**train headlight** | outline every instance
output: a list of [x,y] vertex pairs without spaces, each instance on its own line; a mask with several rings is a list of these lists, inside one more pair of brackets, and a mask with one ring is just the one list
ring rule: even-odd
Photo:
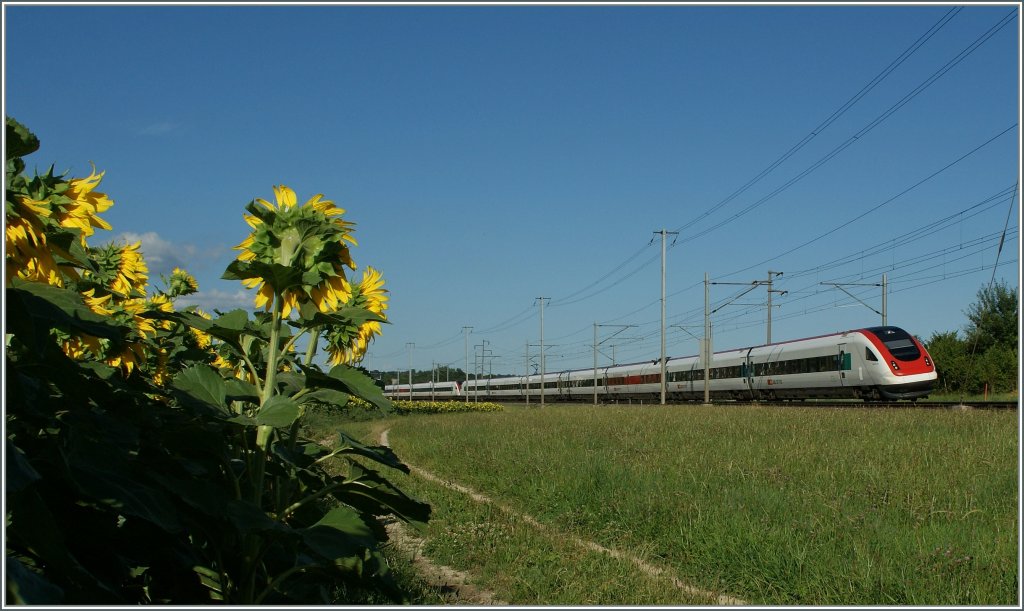
[[895,360],[891,360],[890,363],[894,371],[899,371],[900,367],[899,366]]
[[932,366],[932,363],[929,357],[925,355],[924,360],[925,364],[930,367]]

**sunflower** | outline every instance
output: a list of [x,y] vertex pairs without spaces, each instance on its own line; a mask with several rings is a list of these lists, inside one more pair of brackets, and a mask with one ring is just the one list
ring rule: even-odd
[[175,297],[183,296],[193,294],[198,291],[198,284],[195,278],[185,270],[175,267],[172,272],[168,283],[170,296]]
[[94,190],[102,180],[105,172],[97,174],[94,165],[89,176],[85,178],[71,180],[63,194],[69,201],[58,205],[59,210],[54,216],[61,226],[68,228],[73,228],[81,230],[81,242],[85,246],[86,238],[94,233],[94,228],[110,230],[111,226],[98,215],[111,207],[114,202],[105,194]]
[[140,250],[141,242],[137,241],[133,244],[119,245],[112,243],[100,248],[89,250],[98,271],[85,273],[85,277],[105,290],[125,298],[144,296],[148,282],[148,268]]
[[153,382],[158,386],[165,386],[170,379],[170,375],[167,367],[168,361],[168,354],[166,350],[160,347],[157,352],[157,362],[152,374]]
[[[327,329],[325,336],[331,365],[344,363],[348,364],[360,361],[374,337],[381,334],[381,323],[377,321],[367,321],[361,324],[336,325]],[[381,273],[369,266],[365,269],[361,282],[353,288],[352,295],[346,306],[363,308],[386,319],[384,312],[387,308],[388,298]]]
[[[146,310],[153,312],[171,313],[175,311],[170,297],[164,294],[159,293],[152,296],[146,303]],[[158,324],[161,329],[168,330],[173,329],[175,323],[170,320],[161,320]]]
[[146,349],[144,344],[140,342],[125,342],[115,351],[108,355],[105,361],[110,366],[121,369],[125,377],[129,376],[136,367],[146,363]]
[[8,286],[14,277],[37,282],[42,282],[57,286],[63,286],[63,279],[47,241],[45,230],[45,219],[49,218],[51,213],[48,202],[36,200],[25,196],[16,196],[13,202],[7,201],[5,212],[5,248],[6,282]]
[[[212,338],[209,334],[194,327],[189,327],[191,333],[198,347],[204,350],[210,347],[212,343]],[[199,308],[195,308],[193,313],[207,320],[211,320],[211,316]]]
[[111,285],[111,290],[124,295],[131,295],[134,290],[140,290],[144,292],[148,281],[148,268],[140,251],[141,242],[137,241],[133,244],[126,244],[119,250],[115,277]]
[[283,318],[287,318],[292,310],[305,303],[312,303],[320,312],[330,312],[350,300],[352,289],[346,277],[345,267],[354,270],[355,266],[348,247],[357,243],[351,235],[353,224],[340,218],[345,211],[319,193],[299,206],[294,191],[284,185],[274,186],[275,204],[258,197],[246,207],[244,218],[253,231],[235,249],[240,251],[236,269],[247,270],[254,264],[283,266],[294,272],[287,278],[248,274],[241,278],[244,286],[258,290],[254,300],[256,307],[269,311],[273,305],[275,296],[280,298]]

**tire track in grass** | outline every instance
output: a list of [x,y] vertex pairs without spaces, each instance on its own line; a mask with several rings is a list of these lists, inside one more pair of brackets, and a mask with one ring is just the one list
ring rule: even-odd
[[[425,541],[411,533],[397,518],[384,519],[384,526],[389,538],[389,542],[397,552],[408,558],[416,573],[423,579],[427,586],[449,592],[456,600],[445,603],[452,605],[495,606],[510,606],[507,602],[497,599],[494,593],[473,585],[469,574],[444,565],[437,564],[421,553]],[[329,437],[316,442],[330,448],[333,439]],[[382,445],[387,446],[387,429],[381,435]]]
[[438,565],[421,553],[425,541],[413,535],[398,520],[390,520],[384,526],[395,549],[410,559],[414,569],[430,586],[450,591],[458,600],[446,604],[484,606],[509,606],[507,602],[497,599],[494,593],[473,585],[469,574],[444,565]]
[[[639,570],[650,576],[669,580],[673,586],[689,595],[707,599],[719,605],[749,605],[747,601],[731,596],[702,589],[686,583],[669,573],[663,568],[651,564],[636,556],[589,541],[557,530],[540,522],[531,515],[519,512],[486,496],[456,482],[447,480],[421,468],[406,463],[411,472],[425,479],[466,495],[476,502],[493,506],[505,513],[517,517],[549,536],[567,540],[583,549],[607,555],[613,558],[631,563]],[[389,447],[389,428],[380,434],[380,444]]]

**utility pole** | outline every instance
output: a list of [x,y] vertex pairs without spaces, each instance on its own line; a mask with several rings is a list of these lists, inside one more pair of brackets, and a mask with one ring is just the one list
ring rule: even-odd
[[710,363],[713,354],[711,336],[711,329],[709,303],[709,276],[705,271],[704,284],[704,338],[701,357],[704,368],[704,405],[710,405],[710,397],[709,393],[710,389],[709,381]]
[[529,367],[530,363],[529,350],[529,340],[526,340],[525,355],[526,365],[524,383],[525,381],[525,387],[524,391],[526,399],[526,404],[529,405],[529,380],[530,372]]
[[408,376],[410,388],[409,391],[410,392],[409,399],[412,400],[412,386],[413,382],[412,377],[412,351],[415,346],[414,342],[407,342],[406,345],[409,350],[409,365]]
[[882,325],[887,327],[887,274],[883,273],[882,280],[882,314],[881,312],[882,320]]
[[469,371],[469,364],[468,341],[468,336],[473,328],[472,326],[463,326],[465,345],[465,373],[464,394],[467,389],[468,391]]
[[478,371],[476,375],[477,385],[474,393],[476,402],[479,402],[479,396],[480,392],[479,381],[483,374],[484,368],[484,360],[489,357],[490,350],[486,347],[489,345],[489,340],[484,339],[481,344],[475,345],[474,348],[480,348],[479,357],[479,362],[477,359],[477,354],[475,349],[474,354],[474,369]]
[[[872,311],[881,316],[882,326],[887,326],[887,274],[883,273],[881,283],[835,283],[823,282],[819,284],[833,286],[839,289]],[[844,286],[870,286],[881,287],[882,291],[881,300],[881,312],[875,309],[856,296],[845,289]]]
[[660,358],[661,366],[660,376],[661,380],[660,405],[666,405],[666,340],[665,336],[666,330],[666,238],[668,234],[678,235],[678,232],[670,232],[663,229],[653,233],[661,235],[661,332],[661,353]]
[[889,278],[887,274],[882,274],[882,326],[889,326]]
[[545,398],[545,377],[546,371],[545,367],[544,340],[544,304],[545,300],[550,301],[550,297],[538,297],[534,300],[540,302],[540,356],[541,376],[540,389],[541,407],[544,408]]
[[772,289],[773,276],[782,276],[784,272],[774,272],[769,269],[768,273],[767,288],[768,286],[767,306],[768,310],[767,315],[767,335],[766,344],[771,344],[772,318],[772,293],[778,293],[783,296],[788,291],[781,291]]
[[[781,295],[787,294],[788,291],[772,289],[773,276],[777,277],[783,275],[783,272],[768,271],[768,280],[756,280],[748,283],[742,282],[711,282],[710,285],[732,285],[751,286],[748,290],[744,291],[726,303],[720,306],[706,315],[706,317],[731,304],[744,295],[750,292],[759,286],[766,285],[768,288],[768,296],[767,300],[768,310],[766,341],[767,345],[771,343],[772,311],[772,294],[777,293]],[[710,326],[710,322],[706,322],[706,325]],[[761,305],[759,304],[745,304],[748,305]]]

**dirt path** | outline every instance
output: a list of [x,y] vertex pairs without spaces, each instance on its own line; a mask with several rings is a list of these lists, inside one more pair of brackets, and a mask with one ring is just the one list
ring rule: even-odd
[[[532,516],[517,511],[469,488],[452,481],[446,480],[430,472],[406,463],[414,474],[453,490],[465,494],[477,502],[494,506],[503,512],[521,519],[551,537],[569,541],[584,549],[608,555],[614,558],[631,563],[639,570],[653,577],[667,579],[676,588],[690,595],[706,599],[716,605],[746,605],[750,603],[738,598],[701,589],[686,583],[671,575],[664,569],[651,564],[636,556],[598,544],[557,530],[540,522]],[[381,445],[389,446],[388,429],[381,432],[379,437]],[[508,604],[506,603],[490,603],[494,604]]]
[[509,603],[497,599],[493,592],[479,588],[471,583],[472,577],[467,573],[433,562],[421,553],[425,541],[412,534],[407,527],[396,520],[385,524],[391,543],[399,552],[410,560],[418,575],[431,587],[438,588],[452,596],[453,600],[446,600],[446,604],[461,605],[486,606],[494,605],[509,606]]
[[[440,589],[447,605],[498,606],[509,606],[509,603],[496,598],[494,593],[473,585],[470,574],[446,566],[434,563],[420,552],[426,542],[414,534],[401,522],[393,518],[384,522],[389,538],[389,542],[399,554],[408,558],[417,574],[429,587]],[[334,440],[332,436],[318,441],[319,445],[330,446]],[[380,433],[381,445],[387,445],[387,429]]]

